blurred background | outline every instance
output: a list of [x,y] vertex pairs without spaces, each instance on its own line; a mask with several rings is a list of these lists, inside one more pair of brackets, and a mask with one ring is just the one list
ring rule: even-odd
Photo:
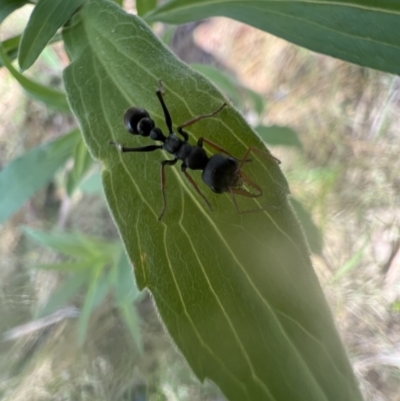
[[[400,81],[398,77],[354,65],[309,51],[240,23],[222,17],[178,27],[155,25],[154,30],[179,57],[215,82],[242,112],[263,138],[274,155],[280,159],[309,241],[315,268],[326,295],[366,400],[400,400],[400,152],[399,137],[400,115]],[[118,282],[130,282],[130,271],[103,196],[99,177],[100,167],[92,162],[77,140],[71,152],[27,202],[0,226],[0,398],[6,400],[198,400],[221,401],[225,399],[213,383],[200,384],[164,331],[149,296],[129,286],[122,297]],[[44,170],[30,168],[25,155],[76,128],[73,116],[53,110],[27,96],[15,78],[4,68],[0,68],[0,170],[18,160],[24,172],[24,181],[8,180],[7,192],[44,176]],[[49,46],[26,75],[32,80],[62,90],[61,73],[69,61],[60,42]],[[25,6],[7,18],[1,26],[0,40],[4,41],[22,32],[33,7]],[[94,255],[92,260],[85,260],[88,249]],[[126,2],[126,8],[134,13],[134,6]],[[97,287],[91,286],[94,276],[98,278]],[[56,226],[59,236],[49,234]]]

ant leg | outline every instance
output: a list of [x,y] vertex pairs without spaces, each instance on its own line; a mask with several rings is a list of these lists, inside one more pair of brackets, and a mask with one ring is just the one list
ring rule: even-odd
[[165,94],[164,89],[162,85],[162,81],[160,79],[159,84],[159,88],[156,92],[156,94],[161,104],[163,110],[165,122],[169,131],[170,135],[173,131],[172,126],[172,120],[163,98],[164,92]]
[[166,210],[166,205],[165,186],[165,175],[164,168],[166,165],[173,166],[178,160],[179,159],[175,159],[171,160],[165,160],[161,162],[161,188],[162,192],[163,202],[162,210],[158,218],[158,221],[162,221],[161,220]]
[[213,209],[210,203],[205,196],[200,190],[198,187],[198,186],[191,176],[186,172],[187,166],[183,163],[182,162],[181,169],[182,172],[188,180],[196,191],[203,199],[212,212]]
[[188,140],[188,134],[182,129],[184,128],[194,124],[195,123],[202,119],[212,117],[218,113],[226,106],[227,106],[227,103],[223,103],[220,107],[213,112],[211,113],[197,116],[187,121],[180,125],[177,129],[179,133],[183,136],[186,141]]
[[[207,144],[216,150],[221,153],[223,153],[232,158],[240,162],[243,159],[239,159],[234,156],[230,153],[220,146],[209,140],[203,137],[200,137],[198,141],[197,146],[203,147],[203,142]],[[248,159],[243,162],[249,162],[253,161],[250,159]]]
[[268,209],[265,207],[257,208],[246,210],[240,210],[238,205],[236,199],[235,195],[241,195],[254,198],[258,197],[260,195],[255,196],[251,196],[246,191],[242,190],[239,188],[229,188],[230,193],[235,207],[238,214],[241,214],[250,213],[262,211]]
[[238,171],[238,173],[244,182],[250,186],[257,191],[259,192],[255,193],[252,193],[246,189],[240,188],[235,189],[236,193],[245,196],[253,198],[256,198],[262,196],[263,192],[261,187],[255,182],[248,177],[244,172],[240,171]]
[[221,153],[223,153],[236,160],[239,160],[230,153],[220,146],[209,140],[203,137],[200,137],[197,143],[197,146],[202,147],[203,147],[203,143],[205,143],[207,144],[216,150]]
[[185,142],[188,142],[189,138],[189,136],[187,132],[183,131],[184,130],[180,127],[177,128],[179,129],[177,129],[180,134],[181,134],[184,139]]
[[278,164],[279,164],[282,162],[274,156],[269,152],[262,150],[259,149],[255,147],[249,147],[246,152],[244,156],[241,160],[237,171],[240,171],[244,163],[249,160],[248,158],[251,152],[255,151],[258,152],[263,155],[267,156],[271,158]]
[[242,212],[240,210],[236,201],[236,198],[232,188],[229,188],[232,199],[233,202],[235,207],[238,214],[242,214]]
[[149,145],[147,146],[130,148],[115,142],[111,141],[110,140],[109,145],[114,146],[122,153],[129,152],[150,152],[156,150],[161,149],[164,147],[161,145]]

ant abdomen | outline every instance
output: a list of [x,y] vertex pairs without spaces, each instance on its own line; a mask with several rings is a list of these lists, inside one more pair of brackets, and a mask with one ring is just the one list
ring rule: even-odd
[[124,119],[124,123],[125,127],[129,133],[137,135],[145,136],[149,136],[151,131],[155,126],[154,122],[150,117],[147,111],[141,108],[133,107],[125,111]]
[[241,184],[240,177],[238,174],[239,164],[236,160],[230,157],[227,157],[221,154],[215,154],[210,159],[203,171],[202,178],[205,184],[211,188],[214,192],[219,193],[230,192],[230,188],[233,188]]

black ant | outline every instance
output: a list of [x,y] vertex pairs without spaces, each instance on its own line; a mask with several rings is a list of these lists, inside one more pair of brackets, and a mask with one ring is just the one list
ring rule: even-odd
[[[267,153],[252,147],[248,149],[243,159],[237,159],[224,149],[203,137],[198,138],[197,145],[188,144],[189,136],[183,129],[205,118],[209,118],[220,112],[228,103],[224,103],[217,109],[211,113],[194,117],[181,125],[177,129],[183,140],[178,137],[173,131],[171,117],[163,99],[164,89],[159,80],[159,88],[156,93],[163,110],[165,122],[169,131],[168,137],[164,135],[160,128],[156,127],[148,112],[144,109],[136,107],[129,108],[124,115],[124,125],[128,132],[135,135],[150,136],[151,140],[162,142],[162,145],[151,145],[140,147],[129,147],[110,141],[109,144],[117,147],[120,152],[150,152],[160,149],[164,150],[173,155],[174,159],[161,161],[161,187],[163,199],[163,208],[157,220],[161,220],[166,210],[165,179],[164,167],[175,165],[178,160],[182,161],[181,168],[182,172],[196,191],[212,211],[212,206],[193,179],[186,170],[203,170],[202,177],[204,183],[216,193],[229,192],[238,213],[245,213],[239,209],[234,195],[240,195],[252,198],[256,198],[262,195],[261,187],[244,174],[241,170],[243,164],[252,160],[247,158],[253,150],[264,153],[273,158],[278,162],[280,161]],[[203,147],[204,142],[219,152],[208,158]],[[253,193],[244,188],[244,183],[250,186],[256,191]]]

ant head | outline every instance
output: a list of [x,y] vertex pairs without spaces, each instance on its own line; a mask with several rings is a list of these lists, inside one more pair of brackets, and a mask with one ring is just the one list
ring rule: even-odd
[[151,131],[155,126],[154,122],[150,117],[148,113],[145,109],[134,107],[132,107],[125,112],[124,119],[124,123],[125,127],[129,133],[137,135],[145,136],[149,136]]

